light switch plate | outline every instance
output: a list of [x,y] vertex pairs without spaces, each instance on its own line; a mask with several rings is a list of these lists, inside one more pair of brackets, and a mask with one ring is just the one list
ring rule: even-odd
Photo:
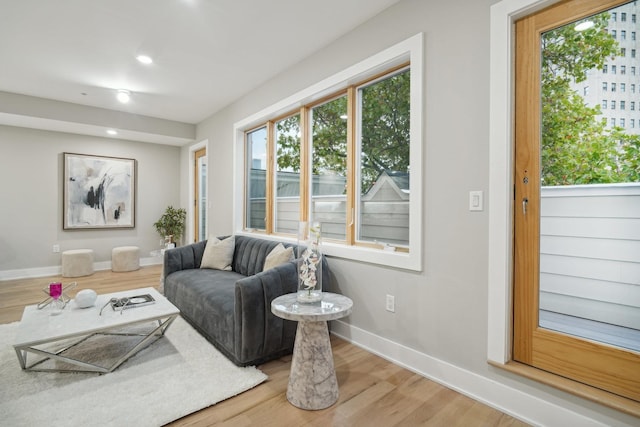
[[470,191],[469,194],[469,210],[472,211],[483,211],[483,191]]

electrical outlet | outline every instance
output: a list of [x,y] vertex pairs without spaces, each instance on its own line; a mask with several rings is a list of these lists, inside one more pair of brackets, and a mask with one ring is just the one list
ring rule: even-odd
[[392,295],[386,295],[386,310],[390,312],[395,312],[395,297]]
[[60,245],[56,244],[54,244],[53,247],[53,253],[59,253],[60,251]]

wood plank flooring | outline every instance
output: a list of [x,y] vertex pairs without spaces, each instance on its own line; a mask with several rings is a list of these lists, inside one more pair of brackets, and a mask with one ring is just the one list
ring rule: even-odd
[[[286,393],[291,355],[258,366],[269,378],[266,382],[242,394],[170,423],[170,427],[203,426],[333,426],[526,426],[527,424],[387,361],[339,338],[332,337],[332,345],[340,396],[338,402],[328,409],[317,411],[306,411],[293,407],[286,399]],[[161,266],[151,266],[134,272],[114,273],[110,271],[99,271],[91,276],[72,279],[53,277],[0,281],[0,323],[8,323],[20,320],[24,305],[39,303],[45,296],[41,290],[50,282],[59,280],[66,284],[72,281],[78,282],[78,287],[72,292],[72,296],[80,289],[95,289],[99,294],[158,285]],[[16,359],[16,369],[20,368]]]

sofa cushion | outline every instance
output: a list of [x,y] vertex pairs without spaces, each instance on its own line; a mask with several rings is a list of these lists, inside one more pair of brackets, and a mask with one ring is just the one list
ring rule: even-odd
[[232,270],[246,276],[251,276],[259,273],[263,271],[264,262],[266,257],[275,246],[277,246],[278,242],[239,235],[236,235],[236,244],[233,263]]
[[208,240],[206,246],[201,263],[200,268],[206,268],[229,271],[232,270],[231,266],[235,248],[235,239],[233,235],[223,240],[220,240],[212,235]]
[[293,247],[285,248],[283,244],[280,243],[272,249],[266,257],[265,260],[263,270],[264,271],[275,267],[286,262],[294,260]]

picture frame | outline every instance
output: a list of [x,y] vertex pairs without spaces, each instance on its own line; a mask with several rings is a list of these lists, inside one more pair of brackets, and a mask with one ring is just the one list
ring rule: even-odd
[[63,230],[94,229],[135,228],[136,208],[136,159],[91,155],[64,152],[64,175]]

